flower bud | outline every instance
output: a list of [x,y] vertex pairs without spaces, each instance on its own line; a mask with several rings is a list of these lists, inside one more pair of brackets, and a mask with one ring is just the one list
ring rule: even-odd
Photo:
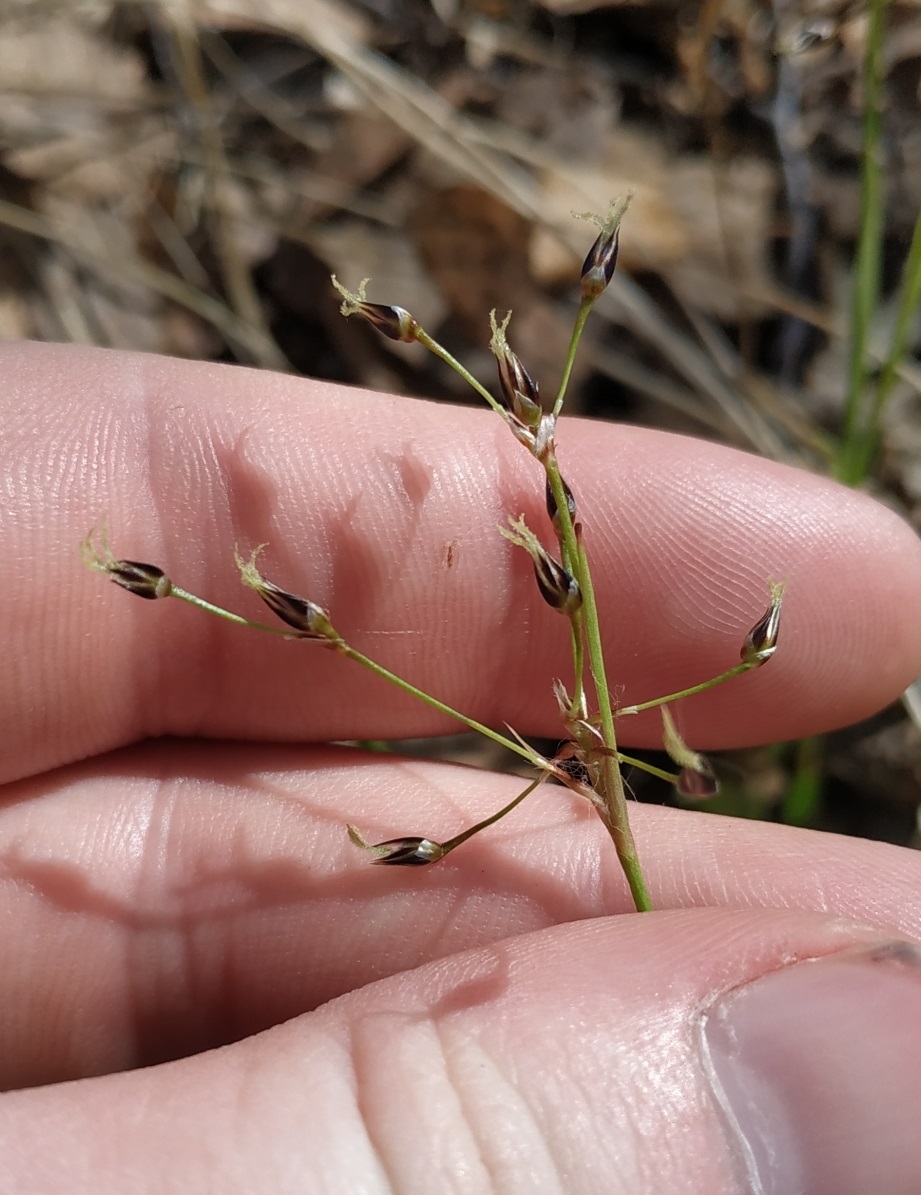
[[581,289],[584,297],[594,299],[600,296],[610,283],[615,270],[619,251],[619,227],[610,234],[603,233],[599,235],[585,259],[581,273]]
[[116,584],[144,599],[153,600],[170,596],[172,585],[171,581],[159,567],[150,564],[126,560],[112,560],[106,562],[104,570]]
[[785,586],[784,582],[779,583],[769,582],[771,597],[771,604],[765,613],[752,628],[747,635],[740,653],[741,662],[755,666],[759,666],[767,661],[775,652],[777,645],[781,608]]
[[444,852],[440,844],[422,837],[407,837],[407,838],[391,840],[377,844],[378,848],[388,848],[388,853],[374,859],[375,864],[403,866],[424,866],[437,861],[443,856]]

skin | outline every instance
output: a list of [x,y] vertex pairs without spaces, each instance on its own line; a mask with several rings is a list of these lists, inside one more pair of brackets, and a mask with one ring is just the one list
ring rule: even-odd
[[[374,868],[345,838],[349,821],[375,840],[410,832],[444,839],[511,799],[514,778],[321,745],[330,740],[448,733],[451,724],[316,645],[278,641],[220,623],[176,602],[143,603],[80,566],[77,544],[105,516],[115,555],[157,563],[186,588],[261,620],[260,602],[237,584],[231,549],[270,543],[259,563],[267,577],[324,605],[353,644],[477,719],[547,736],[557,729],[550,679],[567,674],[566,624],[536,598],[530,564],[494,531],[510,511],[543,530],[541,474],[495,417],[240,369],[71,347],[3,346],[0,650],[0,893],[0,1191],[43,1192],[535,1191],[730,1192],[742,1189],[696,1042],[702,1012],[716,997],[791,962],[888,940],[921,941],[921,861],[908,849],[640,806],[632,820],[656,913],[636,916],[598,819],[561,789],[545,786],[507,819],[431,870]],[[562,421],[559,460],[580,504],[606,628],[609,671],[624,704],[679,688],[729,666],[767,602],[767,577],[789,580],[779,651],[766,668],[681,705],[679,728],[695,748],[733,747],[812,734],[870,715],[921,672],[921,549],[912,531],[877,503],[818,478],[717,446],[647,431]],[[656,743],[655,716],[620,723],[624,743]]]

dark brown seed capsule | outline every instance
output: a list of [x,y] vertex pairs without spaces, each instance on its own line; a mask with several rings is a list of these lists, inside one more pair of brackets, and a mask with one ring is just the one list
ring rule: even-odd
[[[559,512],[554,494],[548,478],[546,486],[546,506],[548,515],[557,533],[561,531],[558,518]],[[561,479],[571,520],[575,524],[577,507],[573,494],[565,479]]]
[[111,562],[106,565],[106,571],[115,583],[142,598],[152,600],[168,597],[172,590],[172,582],[159,567],[145,563],[125,560]]
[[535,576],[541,596],[551,607],[568,615],[578,610],[582,604],[582,596],[580,588],[575,578],[548,554],[544,553],[539,559],[535,558],[534,563]]
[[262,579],[255,589],[265,603],[281,620],[299,632],[305,637],[323,639],[328,639],[334,637],[327,612],[318,604],[283,590],[272,583]]
[[503,396],[508,407],[524,425],[533,431],[539,426],[542,413],[538,387],[525,369],[518,355],[506,346],[503,351],[497,354],[498,375]]
[[775,652],[777,645],[784,584],[778,583],[771,586],[771,606],[752,628],[747,635],[740,653],[740,657],[743,663],[759,665],[765,663]]
[[702,757],[698,757],[700,766],[696,768],[684,767],[679,774],[676,784],[676,788],[679,794],[687,798],[695,800],[704,800],[719,794],[719,783],[709,763]]
[[387,337],[395,341],[410,342],[415,341],[419,324],[410,313],[401,307],[361,302],[357,307],[358,312],[379,331]]
[[[370,848],[376,855],[372,863],[382,865],[407,866],[424,866],[440,860],[445,852],[440,844],[422,837],[406,837],[375,844]],[[383,853],[386,848],[387,853]]]
[[616,227],[603,229],[586,256],[581,273],[581,291],[584,298],[593,300],[598,298],[610,283],[616,267],[619,249],[619,222]]

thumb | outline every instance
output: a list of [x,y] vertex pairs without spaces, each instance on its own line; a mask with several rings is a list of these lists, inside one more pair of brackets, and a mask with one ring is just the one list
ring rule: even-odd
[[719,1195],[735,1191],[892,1195],[916,1189],[921,1157],[914,1112],[921,1097],[921,1037],[916,1014],[921,992],[921,954],[911,945],[884,943],[878,932],[817,914],[699,909],[602,919],[548,929],[452,957],[371,985],[284,1025],[224,1049],[143,1071],[8,1094],[0,1105],[0,1147],[11,1190],[32,1192],[221,1192],[227,1195],[295,1192],[537,1192]]

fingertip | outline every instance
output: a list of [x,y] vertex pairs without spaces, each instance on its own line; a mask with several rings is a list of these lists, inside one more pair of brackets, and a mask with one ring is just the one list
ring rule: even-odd
[[[613,660],[626,678],[621,704],[632,704],[691,685],[737,662],[746,633],[769,605],[769,581],[786,582],[778,649],[768,664],[741,679],[680,703],[681,726],[700,748],[727,747],[802,737],[862,719],[892,701],[921,673],[921,622],[911,614],[921,600],[921,540],[904,518],[867,495],[820,476],[722,446],[636,429],[617,429],[625,451],[615,460],[603,458],[599,438],[577,423],[568,433],[598,470],[590,499],[601,567],[619,570],[618,603],[606,611]],[[656,717],[622,724],[631,741],[652,745],[662,739]],[[637,659],[636,640],[644,642],[642,662]],[[597,484],[606,471],[611,484]]]

